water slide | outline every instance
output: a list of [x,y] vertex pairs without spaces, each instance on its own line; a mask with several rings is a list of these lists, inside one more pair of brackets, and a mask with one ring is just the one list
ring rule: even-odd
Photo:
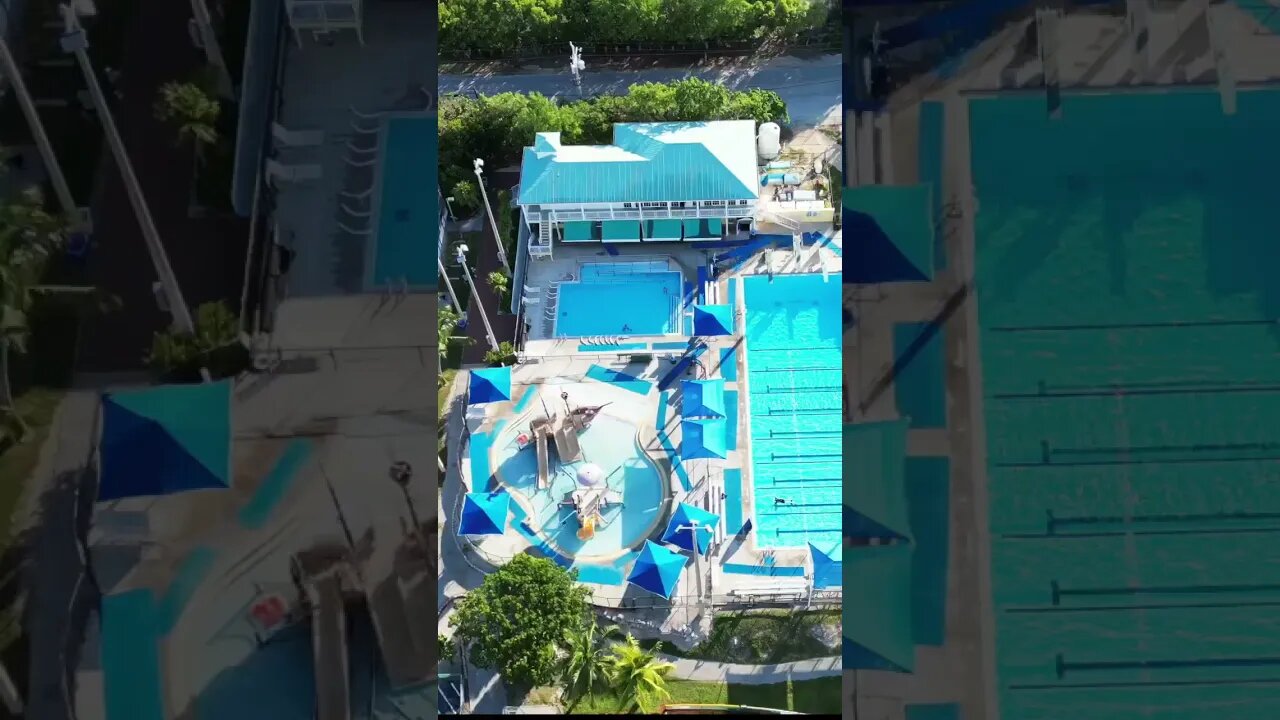
[[540,489],[546,489],[549,485],[549,462],[547,440],[547,427],[544,425],[540,425],[534,428],[535,442],[537,458],[537,487]]
[[564,423],[555,428],[554,433],[556,447],[559,458],[562,463],[574,462],[581,457],[581,449],[576,432],[572,424]]
[[349,662],[345,612],[341,587],[340,576],[335,573],[329,573],[313,580],[309,587],[314,610],[312,628],[317,711],[315,720],[350,720]]

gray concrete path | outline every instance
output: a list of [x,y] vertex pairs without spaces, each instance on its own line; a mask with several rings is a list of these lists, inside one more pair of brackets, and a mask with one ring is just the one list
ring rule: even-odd
[[842,657],[836,656],[767,665],[736,664],[683,658],[660,653],[656,656],[663,661],[673,663],[676,667],[668,677],[706,682],[730,682],[738,684],[768,684],[784,682],[788,680],[809,680],[823,677],[840,676],[842,672]]

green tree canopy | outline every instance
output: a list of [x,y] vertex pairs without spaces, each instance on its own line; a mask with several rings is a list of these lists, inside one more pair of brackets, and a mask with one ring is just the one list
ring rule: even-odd
[[781,35],[793,35],[823,25],[831,6],[824,0],[439,0],[440,49],[443,56],[468,57],[476,54],[509,55],[525,47],[564,44],[568,42],[629,44],[670,42],[741,41]]
[[522,554],[486,577],[480,587],[467,594],[459,603],[455,614],[450,621],[456,628],[455,636],[466,645],[470,660],[478,667],[496,669],[515,687],[525,689],[553,683],[563,673],[558,655],[568,646],[570,632],[580,627],[587,610],[588,589],[576,583],[576,574],[566,571],[548,559]]

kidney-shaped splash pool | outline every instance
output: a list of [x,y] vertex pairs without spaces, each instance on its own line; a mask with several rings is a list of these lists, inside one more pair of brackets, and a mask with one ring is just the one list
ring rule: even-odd
[[[528,514],[531,528],[566,556],[586,560],[605,560],[621,556],[649,536],[662,518],[664,481],[658,468],[641,446],[636,424],[601,412],[578,438],[584,457],[577,462],[562,465],[556,458],[554,447],[550,449],[550,489],[537,489],[537,455],[532,442],[522,449],[517,441],[520,434],[529,434],[529,423],[538,415],[528,414],[502,430],[492,447],[496,476]],[[578,538],[579,525],[573,509],[559,505],[575,487],[578,468],[587,462],[600,466],[607,476],[607,486],[621,495],[621,504],[607,507],[593,537],[585,541]]]

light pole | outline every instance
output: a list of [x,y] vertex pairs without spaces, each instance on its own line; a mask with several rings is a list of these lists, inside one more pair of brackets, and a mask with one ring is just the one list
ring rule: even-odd
[[467,265],[465,253],[469,249],[467,245],[462,244],[457,247],[455,259],[462,267],[472,294],[472,302],[478,310],[484,325],[489,343],[492,350],[497,351],[499,346],[488,318],[478,295],[474,279]]
[[43,163],[52,183],[57,199],[65,217],[73,225],[72,229],[81,222],[79,213],[50,141],[46,133],[36,107],[14,58],[11,53],[4,33],[0,33],[0,61],[3,65],[3,73],[12,83],[17,99],[42,158]]
[[478,158],[473,161],[473,168],[484,203],[486,211],[497,246],[499,260],[509,276],[514,277],[511,268],[507,260],[501,236],[488,199],[482,175],[484,162]]
[[[63,50],[74,55],[83,75],[115,161],[121,172],[128,197],[139,222],[146,245],[163,290],[164,297],[174,324],[180,332],[194,334],[194,322],[179,287],[148,206],[92,65],[87,55],[88,39],[73,8],[63,3],[60,7],[66,32],[60,40]],[[208,374],[202,369],[202,376]]]
[[235,99],[234,86],[213,27],[211,15],[205,0],[191,0],[193,20],[200,37],[200,43],[205,53],[208,64],[213,68],[216,74],[216,81],[219,94],[228,99]]

